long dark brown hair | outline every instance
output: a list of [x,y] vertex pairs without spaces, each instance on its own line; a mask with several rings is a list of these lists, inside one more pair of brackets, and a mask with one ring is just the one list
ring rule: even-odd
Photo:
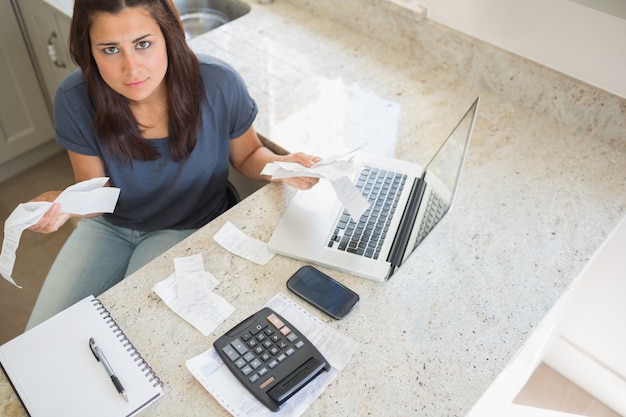
[[171,0],[75,0],[69,39],[70,52],[73,60],[82,70],[86,81],[91,102],[95,109],[93,124],[96,134],[106,149],[112,151],[123,160],[132,163],[133,159],[144,161],[158,159],[159,153],[141,135],[139,124],[131,111],[126,98],[111,89],[102,78],[92,55],[89,35],[94,15],[103,12],[117,14],[125,8],[134,7],[145,7],[159,26],[165,39],[168,59],[168,67],[165,77],[167,100],[169,144],[171,154],[174,160],[181,161],[187,158],[195,146],[201,119],[201,107],[204,96],[204,84],[200,75],[200,67],[197,57],[187,44],[183,27],[177,9]]

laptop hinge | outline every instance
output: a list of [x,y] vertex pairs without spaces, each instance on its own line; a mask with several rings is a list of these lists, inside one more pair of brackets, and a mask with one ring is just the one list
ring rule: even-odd
[[391,250],[387,259],[393,269],[397,268],[402,262],[414,226],[421,201],[425,191],[426,185],[422,176],[415,181],[410,192],[409,201],[405,209],[401,219],[400,224],[393,241]]

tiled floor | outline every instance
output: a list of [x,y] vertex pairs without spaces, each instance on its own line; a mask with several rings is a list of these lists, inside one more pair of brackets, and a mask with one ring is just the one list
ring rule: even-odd
[[525,405],[584,416],[605,417],[619,417],[620,415],[586,392],[579,387],[575,385],[544,363],[538,366],[526,385],[519,394],[514,402],[518,404]]
[[[22,235],[16,255],[16,260],[12,276],[23,288],[21,289],[15,287],[4,279],[0,279],[0,344],[14,337],[23,331],[43,281],[49,268],[60,248],[72,229],[71,224],[67,224],[55,233],[46,235],[25,231]],[[0,184],[0,220],[2,225],[14,209],[19,203],[25,202],[45,191],[63,189],[73,183],[73,175],[67,154],[62,152],[26,171]],[[4,239],[4,226],[0,232],[0,237]]]
[[[25,231],[20,241],[13,277],[24,289],[19,289],[0,278],[0,344],[14,337],[23,331],[47,271],[60,248],[72,229],[71,224],[66,224],[62,229],[53,234],[43,235]],[[541,365],[516,399],[517,403],[589,416],[604,417],[615,417],[620,416],[545,365]],[[0,220],[3,224],[18,203],[27,201],[44,191],[64,188],[73,183],[73,175],[66,153],[60,153],[25,172],[0,184]]]

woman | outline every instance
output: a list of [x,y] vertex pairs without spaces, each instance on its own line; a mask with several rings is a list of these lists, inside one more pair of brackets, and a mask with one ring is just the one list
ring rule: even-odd
[[[45,281],[27,327],[31,327],[90,294],[100,294],[226,210],[233,204],[228,197],[227,187],[228,163],[248,178],[262,180],[260,173],[266,163],[278,160],[299,162],[308,167],[320,159],[300,153],[278,156],[262,145],[252,125],[258,109],[241,78],[230,66],[215,58],[195,55],[187,45],[177,10],[171,0],[75,0],[70,35],[70,54],[81,70],[70,74],[60,85],[55,98],[55,139],[67,150],[77,182],[97,177],[110,176],[109,184],[122,190],[114,213],[82,219],[60,252]],[[42,219],[30,229],[41,234],[55,231],[71,217],[61,212],[58,204],[54,204]],[[316,178],[299,177],[285,181],[299,189],[308,189],[316,183]],[[51,191],[38,196],[34,201],[53,201],[60,191]]]

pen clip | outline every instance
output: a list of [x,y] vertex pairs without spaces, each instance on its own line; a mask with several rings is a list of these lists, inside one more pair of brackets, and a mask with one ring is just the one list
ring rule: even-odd
[[90,337],[89,342],[89,346],[92,353],[97,360],[100,361],[100,358],[97,352],[96,353],[97,346],[94,338],[92,337]]
[[124,388],[118,378],[109,364],[106,358],[100,349],[97,345],[94,338],[90,336],[89,343],[90,349],[96,358],[104,367],[115,387],[120,395],[128,402],[128,396]]

